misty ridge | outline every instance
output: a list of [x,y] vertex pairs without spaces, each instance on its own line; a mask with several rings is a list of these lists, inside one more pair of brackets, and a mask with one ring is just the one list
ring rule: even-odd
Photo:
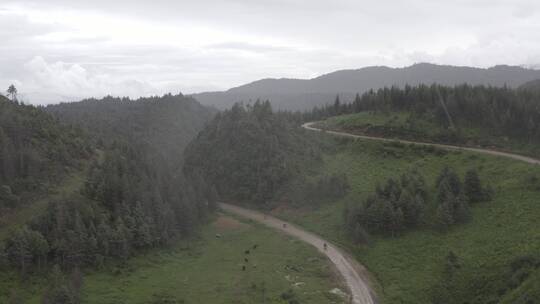
[[276,109],[287,110],[307,110],[315,106],[322,106],[332,101],[337,94],[345,101],[352,101],[357,93],[361,94],[371,89],[376,90],[384,87],[427,84],[438,84],[446,86],[452,86],[465,84],[516,88],[526,83],[540,78],[540,71],[516,66],[508,66],[502,65],[485,69],[481,68],[465,67],[419,63],[408,67],[400,68],[393,68],[382,66],[367,67],[353,70],[343,70],[330,73],[311,79],[264,79],[253,82],[221,92],[206,92],[191,95],[203,104],[215,106],[220,109],[225,109],[240,101],[246,102],[258,100],[270,100]]

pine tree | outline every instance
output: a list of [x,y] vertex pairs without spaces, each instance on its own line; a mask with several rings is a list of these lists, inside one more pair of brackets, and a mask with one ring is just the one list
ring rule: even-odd
[[441,184],[446,183],[453,195],[457,196],[461,191],[462,186],[459,178],[455,171],[448,167],[445,167],[441,172],[438,178],[437,177],[436,187],[440,187]]
[[16,102],[17,100],[17,91],[16,87],[12,84],[8,87],[7,92],[7,93],[10,98],[12,102]]
[[481,202],[484,198],[484,192],[482,188],[481,182],[477,172],[474,168],[466,172],[464,184],[464,191],[471,203]]
[[340,100],[339,95],[336,95],[335,102],[334,100],[333,113],[335,115],[339,115],[341,111],[341,104]]
[[55,265],[52,270],[49,281],[50,283],[44,294],[42,301],[43,304],[78,304],[78,298],[66,283],[65,278],[59,266]]
[[393,208],[391,216],[391,228],[390,228],[392,236],[394,236],[400,233],[403,229],[404,220],[404,216],[401,208]]
[[454,222],[454,220],[452,214],[452,209],[450,205],[446,202],[443,202],[437,207],[435,221],[436,219],[436,225],[438,229],[442,231],[446,231]]
[[25,225],[25,227],[17,229],[6,241],[6,252],[12,264],[17,266],[22,274],[25,274],[29,263],[30,263],[32,256],[31,248],[29,243],[28,234],[28,229]]
[[452,201],[453,207],[453,214],[454,222],[458,223],[462,223],[466,222],[470,220],[471,214],[469,206],[469,200],[463,192],[458,195],[458,197],[454,197],[454,200]]
[[364,229],[360,223],[356,222],[354,226],[353,232],[353,236],[355,243],[360,244],[365,244],[369,243],[369,235],[365,229]]

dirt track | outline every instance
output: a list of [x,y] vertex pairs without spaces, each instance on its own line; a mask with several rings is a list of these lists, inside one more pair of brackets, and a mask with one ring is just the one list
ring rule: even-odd
[[343,137],[355,138],[358,139],[375,140],[389,142],[397,142],[405,144],[412,144],[428,146],[432,146],[447,150],[455,150],[468,151],[485,154],[497,156],[505,157],[525,162],[531,164],[540,164],[540,160],[525,156],[510,153],[487,149],[457,146],[442,144],[419,142],[410,141],[397,139],[391,139],[380,137],[374,137],[362,135],[357,135],[343,132],[324,130],[311,126],[317,122],[310,122],[302,125],[302,127],[308,130],[316,131]]
[[[224,210],[262,223],[272,228],[282,231],[312,245],[329,258],[343,277],[348,287],[352,297],[352,303],[359,304],[372,304],[376,303],[375,297],[373,291],[369,288],[367,273],[366,269],[356,261],[331,244],[320,237],[288,223],[273,217],[251,210],[228,204],[220,203],[220,207]],[[344,132],[325,130],[313,127],[314,122],[310,122],[302,125],[303,128],[313,131],[323,132],[337,136],[359,139],[372,140],[431,146],[447,150],[467,151],[508,158],[536,165],[540,164],[540,160],[525,156],[493,150],[478,148],[456,146],[443,144],[429,143],[369,136],[352,134]],[[326,250],[323,248],[325,243],[329,244]]]
[[[376,303],[375,298],[369,286],[365,268],[359,264],[353,259],[349,257],[337,248],[318,236],[281,220],[264,214],[259,212],[224,203],[219,203],[220,208],[224,210],[246,218],[248,218],[295,237],[303,241],[312,245],[329,258],[343,277],[347,285],[352,296],[352,303],[357,304],[372,304]],[[327,243],[328,247],[324,250],[324,243]],[[283,226],[285,223],[286,227]]]

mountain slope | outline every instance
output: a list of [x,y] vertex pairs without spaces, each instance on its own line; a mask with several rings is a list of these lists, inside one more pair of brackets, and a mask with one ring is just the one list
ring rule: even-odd
[[[133,100],[108,97],[102,100],[89,100],[77,103],[59,105],[42,108],[11,104],[5,106],[20,111],[0,111],[1,125],[7,136],[9,145],[4,145],[4,136],[0,138],[0,156],[4,157],[4,150],[20,142],[24,153],[30,146],[32,154],[15,157],[16,164],[32,157],[38,160],[49,154],[81,164],[78,174],[69,176],[62,181],[63,189],[48,188],[39,203],[19,205],[17,219],[0,226],[0,268],[0,302],[4,303],[10,289],[19,287],[2,282],[15,282],[14,276],[39,278],[42,271],[57,263],[52,272],[70,271],[78,267],[105,267],[109,261],[120,260],[124,261],[142,251],[166,245],[193,232],[197,226],[205,221],[215,205],[215,196],[196,172],[189,175],[182,174],[181,169],[183,149],[212,115],[213,111],[202,106],[192,99],[168,94],[164,96]],[[44,303],[60,303],[65,293],[56,293],[58,287],[70,297],[79,298],[79,291],[68,286],[50,285],[43,294]],[[23,171],[23,177],[31,173],[35,184],[47,181],[47,175],[34,174],[34,172],[54,173],[54,167],[69,168],[70,162],[55,161],[55,167],[47,166],[40,170]],[[79,146],[93,156],[87,159],[77,150]],[[78,130],[85,136],[78,136],[69,130]],[[19,286],[22,291],[27,287],[23,283]]]
[[120,139],[132,142],[141,148],[146,149],[169,161],[176,163],[180,160],[184,149],[189,141],[202,129],[205,123],[211,119],[215,112],[208,108],[203,106],[193,99],[182,95],[174,95],[168,94],[161,97],[142,98],[135,100],[124,98],[106,97],[102,99],[89,99],[78,102],[50,105],[45,109],[63,121],[80,126],[88,131],[96,140],[106,145]]
[[234,102],[261,99],[270,99],[275,108],[291,110],[302,110],[329,103],[339,94],[346,99],[350,99],[357,93],[362,93],[370,89],[375,89],[394,85],[398,86],[437,83],[450,86],[466,83],[473,85],[507,86],[515,87],[532,80],[540,78],[540,70],[535,70],[512,66],[496,66],[488,69],[439,65],[422,63],[403,68],[392,68],[380,66],[367,67],[355,70],[342,70],[320,76],[309,80],[295,79],[263,79],[222,92],[208,92],[191,95],[203,104],[224,108],[230,107]]
[[87,140],[79,129],[61,124],[50,115],[33,106],[28,106],[12,102],[0,95],[0,210],[4,207],[16,207],[19,195],[24,201],[32,194],[43,191],[67,175],[70,170],[78,168],[84,160],[88,159],[93,153],[90,148]]

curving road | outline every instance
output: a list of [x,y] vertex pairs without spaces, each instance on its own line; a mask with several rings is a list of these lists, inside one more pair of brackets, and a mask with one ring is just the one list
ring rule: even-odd
[[[352,296],[352,303],[357,304],[375,304],[376,302],[374,295],[368,284],[367,273],[366,269],[353,259],[349,257],[339,249],[315,234],[306,231],[296,226],[290,224],[281,220],[264,214],[263,213],[224,203],[219,203],[219,207],[223,210],[261,223],[269,227],[273,228],[297,238],[316,247],[320,252],[327,256],[344,278]],[[323,249],[325,243],[328,245],[326,250]]]
[[[220,203],[219,205],[221,209],[256,221],[295,237],[303,241],[312,245],[329,258],[343,277],[350,291],[352,298],[352,303],[357,304],[373,304],[377,303],[373,291],[369,288],[367,270],[356,261],[348,256],[339,249],[315,234],[305,231],[300,228],[278,219],[259,212],[228,204]],[[540,165],[540,160],[533,158],[516,154],[487,149],[457,146],[452,145],[420,142],[352,134],[344,132],[325,130],[318,128],[312,126],[317,122],[309,122],[302,125],[303,128],[312,131],[323,132],[337,136],[352,138],[356,139],[375,140],[387,142],[397,142],[405,144],[412,144],[428,146],[432,146],[447,150],[467,151],[484,154],[503,157],[525,162],[531,164]],[[325,243],[329,244],[325,251],[323,247]]]
[[317,122],[309,122],[302,125],[303,128],[308,130],[320,132],[325,132],[325,133],[343,137],[346,137],[358,139],[375,140],[389,142],[397,142],[405,144],[411,144],[428,146],[432,146],[447,150],[469,151],[479,153],[491,155],[495,156],[499,156],[521,161],[531,164],[540,164],[540,160],[533,158],[516,154],[487,149],[467,147],[457,146],[452,145],[431,143],[410,141],[406,140],[396,139],[392,139],[380,137],[376,137],[361,135],[357,135],[349,133],[336,131],[324,130],[312,126]]

